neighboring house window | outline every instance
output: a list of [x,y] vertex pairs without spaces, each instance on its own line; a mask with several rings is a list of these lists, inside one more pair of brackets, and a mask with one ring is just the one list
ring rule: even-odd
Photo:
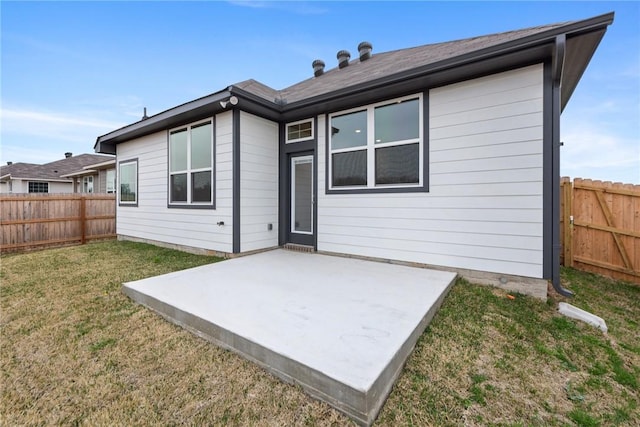
[[49,191],[49,183],[47,182],[29,182],[28,185],[28,192],[31,193],[48,193]]
[[137,159],[124,161],[119,163],[119,177],[120,183],[119,204],[125,206],[129,205],[133,206],[137,206],[138,202],[138,163]]
[[419,187],[423,185],[424,157],[422,95],[414,95],[353,110],[337,113],[330,116],[329,167],[330,189],[367,189]]
[[109,193],[114,193],[116,189],[115,185],[115,180],[116,176],[115,169],[111,169],[106,171],[106,192]]
[[214,187],[213,176],[213,120],[208,120],[169,131],[169,205],[182,207],[187,206],[213,207],[213,191]]
[[306,120],[300,121],[292,123],[286,125],[286,143],[290,143],[297,142],[305,140],[313,139],[313,122],[311,118]]
[[84,177],[83,178],[83,193],[93,193],[93,176],[86,176]]

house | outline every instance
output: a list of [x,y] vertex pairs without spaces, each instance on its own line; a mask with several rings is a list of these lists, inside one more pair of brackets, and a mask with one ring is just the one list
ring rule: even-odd
[[186,249],[230,255],[244,254],[285,245],[302,245],[319,252],[452,269],[471,279],[539,295],[550,281],[563,293],[559,278],[559,117],[614,17],[612,13],[592,18],[374,54],[370,42],[359,43],[357,58],[351,59],[349,51],[338,51],[338,65],[325,72],[325,62],[316,59],[312,77],[279,91],[253,80],[243,81],[98,137],[95,146],[96,152],[117,155],[119,190],[116,230],[120,238],[139,240]]
[[0,166],[0,193],[102,193],[115,192],[115,160],[113,156],[94,154],[83,154],[75,156],[68,151],[63,159],[41,165],[29,163],[15,163],[9,162],[4,166]]
[[82,167],[82,169],[65,175],[61,175],[62,178],[68,178],[73,180],[75,192],[80,193],[116,193],[116,174],[115,159],[111,156],[108,160],[104,160],[97,163],[93,163]]

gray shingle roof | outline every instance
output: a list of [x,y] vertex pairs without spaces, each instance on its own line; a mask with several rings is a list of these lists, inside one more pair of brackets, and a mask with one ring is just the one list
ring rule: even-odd
[[15,163],[11,165],[0,166],[0,176],[4,176],[10,174],[12,178],[24,178],[48,180],[61,179],[60,176],[81,170],[85,166],[91,165],[113,159],[113,157],[109,156],[94,154],[80,154],[82,155],[73,156],[41,165],[28,163]]
[[98,153],[116,153],[115,145],[119,143],[217,113],[229,108],[223,101],[233,95],[242,98],[240,108],[273,120],[293,120],[347,108],[357,102],[374,102],[378,93],[388,89],[386,95],[407,90],[419,90],[427,85],[476,76],[484,72],[494,72],[501,67],[511,67],[533,60],[550,59],[557,53],[562,52],[564,60],[555,62],[561,81],[561,110],[565,106],[609,25],[613,22],[614,12],[582,20],[532,27],[518,30],[379,53],[374,52],[368,60],[360,62],[357,51],[347,67],[330,69],[318,77],[313,77],[312,67],[308,68],[310,78],[283,89],[276,90],[253,79],[243,81],[206,96],[180,105],[157,114],[143,121],[136,122],[98,137],[94,147]]
[[[249,80],[233,85],[273,102],[275,98],[284,98],[287,103],[291,103],[344,88],[420,67],[432,64],[455,57],[530,36],[542,33],[572,23],[572,22],[559,23],[488,35],[391,51],[380,53],[373,53],[368,60],[361,62],[357,57],[349,62],[349,66],[341,69],[336,67],[327,71],[319,77],[313,77],[281,90],[275,90],[254,80]],[[308,74],[313,75],[311,67]]]

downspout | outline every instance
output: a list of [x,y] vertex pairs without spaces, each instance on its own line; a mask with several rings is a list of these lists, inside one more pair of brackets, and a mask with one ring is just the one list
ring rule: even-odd
[[551,272],[552,284],[556,292],[567,297],[574,296],[573,292],[563,287],[560,278],[560,252],[561,248],[560,239],[560,132],[561,92],[562,77],[565,59],[566,45],[566,34],[556,36],[552,61],[552,154],[551,159],[552,179],[552,206],[551,210],[552,216],[551,226],[552,246]]

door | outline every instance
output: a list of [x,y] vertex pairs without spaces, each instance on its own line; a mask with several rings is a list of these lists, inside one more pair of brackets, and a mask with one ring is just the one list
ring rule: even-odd
[[314,225],[314,155],[303,155],[290,157],[290,210],[289,233],[289,242],[300,244],[314,246],[315,223]]

